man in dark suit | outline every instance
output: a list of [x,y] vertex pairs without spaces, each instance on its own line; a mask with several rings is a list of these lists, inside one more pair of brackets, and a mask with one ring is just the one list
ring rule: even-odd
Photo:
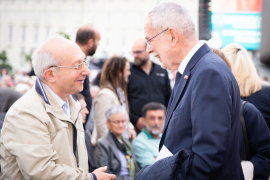
[[240,97],[238,85],[232,73],[224,61],[214,54],[208,46],[198,41],[193,22],[187,10],[183,7],[175,3],[164,3],[154,8],[148,15],[146,19],[144,29],[147,45],[147,51],[151,53],[160,60],[162,67],[171,70],[178,70],[175,85],[170,100],[167,111],[163,134],[159,147],[160,151],[164,146],[173,154],[179,156],[177,163],[173,162],[171,167],[175,168],[165,178],[163,174],[164,165],[174,157],[168,157],[156,162],[153,167],[160,162],[164,162],[157,171],[150,167],[146,167],[137,178],[140,179],[148,179],[151,173],[153,179],[175,178],[193,180],[202,179],[222,180],[225,179],[244,179],[240,161],[239,138],[240,122],[239,118],[240,104]]

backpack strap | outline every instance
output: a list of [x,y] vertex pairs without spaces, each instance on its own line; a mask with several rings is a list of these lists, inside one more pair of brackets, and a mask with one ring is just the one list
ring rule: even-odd
[[243,101],[242,105],[241,103],[240,114],[240,118],[242,126],[243,136],[243,149],[242,160],[250,160],[251,156],[251,154],[249,144],[247,133],[245,122],[243,109],[244,105],[248,102],[247,101]]

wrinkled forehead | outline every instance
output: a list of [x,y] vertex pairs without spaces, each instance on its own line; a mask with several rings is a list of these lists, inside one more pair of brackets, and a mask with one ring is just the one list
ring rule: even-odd
[[152,34],[156,33],[156,31],[157,30],[153,29],[151,17],[148,16],[145,21],[144,26],[144,31],[145,39],[147,40],[151,38]]

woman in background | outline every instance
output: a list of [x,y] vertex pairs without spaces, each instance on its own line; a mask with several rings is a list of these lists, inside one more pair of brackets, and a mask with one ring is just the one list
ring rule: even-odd
[[115,174],[117,176],[117,180],[133,180],[136,174],[139,170],[136,162],[134,153],[131,145],[128,140],[127,140],[122,136],[125,131],[128,117],[126,110],[123,106],[119,105],[112,105],[107,109],[106,114],[106,124],[109,130],[109,131],[105,136],[98,140],[95,150],[95,157],[97,157],[97,163],[99,167],[107,166],[106,172],[111,174]]
[[[130,65],[128,61],[125,57],[116,56],[107,60],[103,66],[101,76],[100,86],[100,90],[97,95],[93,103],[94,123],[94,129],[93,134],[91,140],[92,144],[95,145],[98,139],[105,136],[108,132],[108,129],[106,125],[106,120],[105,113],[108,108],[112,105],[120,105],[124,107],[128,112],[127,89],[128,78],[130,74]],[[123,133],[123,137],[128,140],[129,138],[134,139],[136,135],[133,125],[130,123],[128,118],[126,131]]]
[[[244,118],[248,140],[250,155],[249,160],[244,152],[247,152],[247,147],[243,146],[244,137],[242,129],[239,131],[240,135],[240,143],[241,150],[240,155],[243,160],[248,160],[252,163],[254,169],[253,174],[253,179],[260,180],[266,180],[269,178],[270,162],[270,158],[269,154],[270,150],[270,133],[268,128],[262,115],[256,107],[252,104],[248,102],[244,104],[242,103],[245,101],[241,100],[240,103],[244,105],[242,111],[240,113]],[[212,51],[223,59],[230,69],[232,68],[227,58],[226,58],[221,50],[212,48]],[[246,175],[250,175],[243,173]],[[240,118],[239,121],[240,123]],[[247,171],[242,171],[245,172]]]
[[269,83],[262,80],[259,76],[255,66],[246,49],[239,44],[231,43],[222,49],[222,50],[229,62],[231,67],[232,72],[237,80],[239,86],[241,98],[245,101],[252,103],[262,114],[266,122],[269,129],[270,129],[270,88]]

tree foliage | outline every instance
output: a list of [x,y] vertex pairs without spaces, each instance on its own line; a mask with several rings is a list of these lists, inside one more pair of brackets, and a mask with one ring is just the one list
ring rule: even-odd
[[0,69],[5,68],[9,70],[9,71],[12,70],[12,67],[8,62],[7,54],[5,50],[3,50],[0,54]]
[[26,62],[30,62],[32,59],[33,49],[28,53],[23,53],[22,55],[24,58]]
[[57,33],[63,35],[66,39],[70,40],[70,36],[67,34],[63,32],[61,32]]

